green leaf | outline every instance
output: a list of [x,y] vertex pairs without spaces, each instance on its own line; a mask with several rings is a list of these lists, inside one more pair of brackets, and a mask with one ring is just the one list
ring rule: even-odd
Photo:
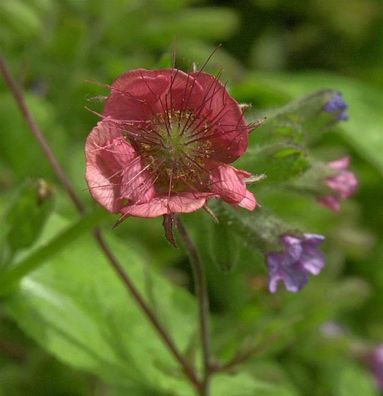
[[[37,268],[63,249],[81,235],[99,225],[100,221],[110,214],[99,208],[97,208],[82,217],[79,220],[62,231],[45,243],[38,247],[34,246],[29,253],[17,262],[12,264],[12,267],[1,274],[1,282],[0,293],[9,292],[17,281],[18,281],[24,276]],[[33,237],[37,238],[36,233]]]
[[340,124],[339,132],[353,145],[354,149],[358,152],[383,172],[383,140],[382,136],[383,114],[382,110],[383,96],[383,91],[352,79],[332,74],[316,72],[309,73],[272,75],[268,74],[259,74],[253,75],[256,79],[278,91],[282,94],[289,95],[291,98],[306,94],[312,90],[321,89],[328,87],[342,92],[345,100],[349,106],[349,120]]
[[255,396],[253,395],[262,396],[296,396],[296,393],[282,386],[275,386],[257,379],[246,372],[242,372],[234,375],[226,375],[220,374],[213,378],[212,385],[212,394],[215,396]]
[[[194,396],[194,391],[184,378],[179,367],[105,260],[91,237],[79,233],[76,242],[56,250],[50,255],[39,256],[46,263],[23,278],[18,289],[2,300],[9,313],[22,329],[45,349],[67,364],[96,374],[109,383],[135,395],[151,395],[170,394],[182,396]],[[142,257],[127,240],[123,244],[110,236],[109,242],[114,254],[124,259],[124,267],[176,342],[181,351],[187,351],[196,333],[195,304],[189,294],[170,283],[145,264]],[[275,387],[246,374],[234,375],[218,375],[212,385],[212,396],[252,395],[256,391],[263,396],[290,395],[279,387]],[[50,220],[38,244],[52,239],[51,234],[65,235],[66,230],[71,229],[63,219],[55,215]],[[39,248],[32,256],[40,253]]]
[[9,248],[9,252],[11,257],[19,250],[24,249],[32,245],[39,236],[44,225],[53,208],[53,195],[51,190],[45,181],[41,180],[33,181],[31,180],[24,183],[17,196],[8,208],[4,216],[3,225],[7,231],[4,238]]
[[[145,389],[144,395],[156,390],[160,394],[176,390],[179,395],[193,395],[191,388],[185,381],[178,366],[155,332],[106,261],[90,236],[83,235],[65,249],[46,259],[46,264],[22,279],[19,289],[3,301],[11,315],[24,331],[63,362],[98,375],[111,384],[123,387],[132,394],[139,394],[138,389]],[[151,268],[146,265],[142,257],[127,240],[121,243],[113,238],[108,238],[113,252],[122,259],[125,269],[168,329],[181,351],[186,350],[195,331],[195,306],[190,296],[160,276]],[[67,222],[56,216],[52,216],[40,241],[42,243],[67,226]]]
[[350,365],[345,367],[340,370],[337,375],[337,383],[335,389],[334,396],[347,396],[351,395],[366,396],[378,396],[378,391],[377,391],[372,379],[372,376],[368,375],[367,372],[356,366]]

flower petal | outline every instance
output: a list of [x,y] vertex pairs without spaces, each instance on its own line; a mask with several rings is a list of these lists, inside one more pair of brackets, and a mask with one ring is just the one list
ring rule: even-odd
[[312,246],[317,246],[324,242],[325,238],[323,235],[310,233],[305,233],[304,236],[304,242],[305,244],[309,244]]
[[325,263],[325,259],[323,253],[317,249],[318,245],[322,243],[325,239],[322,235],[314,234],[305,234],[304,236],[305,238],[302,244],[303,246],[303,251],[299,261],[303,264],[302,265],[306,270],[314,275],[318,275],[324,267]]
[[333,196],[329,195],[330,196],[324,196],[317,198],[317,201],[324,206],[333,211],[336,212],[340,211],[340,200],[337,198]]
[[[201,100],[203,96],[203,89],[197,80],[190,74],[184,73],[183,71],[176,69],[165,69],[161,71],[168,80],[168,85],[162,96],[162,102],[166,109],[178,112],[178,111],[183,112],[191,111],[191,113],[196,114],[200,110]],[[190,123],[190,127],[196,124]]]
[[111,212],[117,212],[121,204],[121,194],[122,172],[123,167],[131,162],[137,155],[134,150],[121,135],[119,131],[110,123],[102,121],[92,130],[87,139],[85,147],[86,161],[86,180],[93,198],[101,205]]
[[328,163],[329,168],[337,171],[335,175],[328,177],[325,182],[332,191],[330,194],[318,197],[317,200],[323,205],[335,212],[340,211],[340,202],[350,197],[356,190],[358,185],[358,181],[354,173],[347,169],[350,163],[350,157],[346,156]]
[[284,247],[284,251],[280,252],[272,252],[267,255],[267,261],[269,273],[269,288],[271,292],[276,292],[279,282],[283,281],[288,291],[296,292],[303,288],[307,282],[309,273],[318,275],[322,269],[325,263],[323,254],[316,247],[323,242],[324,237],[317,234],[304,234],[302,238],[297,237],[285,234],[281,237]]
[[345,157],[340,158],[337,160],[329,162],[328,165],[331,168],[337,170],[344,170],[348,168],[350,164],[350,158],[349,156],[345,156]]
[[191,193],[179,193],[179,194],[172,196],[168,199],[167,195],[154,198],[147,203],[128,205],[122,208],[120,212],[124,217],[133,216],[149,218],[156,217],[166,214],[175,213],[189,213],[201,208],[205,204],[207,199],[212,194],[206,193],[195,194]]
[[121,187],[121,195],[124,199],[128,199],[135,203],[142,203],[149,202],[155,195],[155,190],[153,181],[155,177],[148,171],[149,165],[143,166],[141,157],[137,157],[124,167],[123,171]]
[[152,119],[154,115],[163,112],[159,99],[169,86],[169,76],[161,73],[161,70],[155,71],[141,69],[137,69],[123,74],[112,83],[111,88],[111,92],[105,104],[104,112],[104,116],[117,120],[121,120],[130,121],[134,120],[143,121]]
[[278,284],[282,281],[285,285],[286,289],[291,292],[297,292],[303,288],[307,282],[308,277],[306,272],[300,270],[294,262],[289,260],[283,253],[270,253],[267,257],[267,261],[269,272],[269,290],[273,293],[277,292]]
[[255,209],[257,204],[256,199],[253,193],[248,190],[245,191],[245,196],[238,204],[238,206],[242,207],[250,211],[254,210]]
[[340,199],[346,199],[352,195],[355,191],[358,185],[358,181],[353,173],[349,171],[343,170],[337,175],[328,178],[326,182],[329,187],[335,192]]
[[305,269],[307,271],[314,275],[318,275],[324,267],[325,261],[323,253],[311,247],[306,247],[300,259],[300,261]]
[[292,260],[298,261],[302,253],[302,240],[296,237],[289,235],[285,235],[281,238],[285,246],[286,254],[290,256]]
[[[210,131],[212,146],[213,153],[211,158],[221,162],[230,163],[241,156],[247,149],[249,129],[246,124],[241,110],[238,104],[228,93],[226,89],[215,76],[200,71],[191,74],[198,82],[202,86],[204,93],[201,104],[203,106],[204,114],[209,123],[215,126],[214,131]],[[214,129],[210,126],[210,130]]]
[[225,164],[213,164],[209,165],[212,166],[209,176],[210,178],[210,190],[214,193],[218,195],[227,202],[233,204],[237,204],[242,201],[245,197],[246,193],[246,186],[245,184],[237,173],[235,168]]

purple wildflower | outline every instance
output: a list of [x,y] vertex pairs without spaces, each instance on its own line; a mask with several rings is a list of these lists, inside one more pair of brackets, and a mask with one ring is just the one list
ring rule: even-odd
[[339,121],[345,121],[349,119],[347,112],[348,105],[345,102],[340,92],[336,92],[332,97],[324,106],[324,111],[330,113],[338,113],[336,119]]
[[279,282],[283,281],[287,290],[291,292],[296,292],[303,288],[307,282],[309,273],[316,275],[320,273],[325,263],[323,253],[316,248],[325,240],[324,236],[315,234],[304,234],[301,238],[289,235],[285,235],[280,237],[285,249],[281,252],[272,252],[267,255],[267,261],[269,273],[269,290],[273,293],[277,291]]
[[368,357],[368,364],[373,375],[375,379],[376,384],[379,389],[383,391],[383,344],[379,344]]

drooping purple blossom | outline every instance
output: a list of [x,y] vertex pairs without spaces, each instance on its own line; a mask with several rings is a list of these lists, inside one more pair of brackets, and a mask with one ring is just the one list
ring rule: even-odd
[[332,190],[331,194],[317,198],[319,202],[333,211],[340,211],[340,201],[344,200],[350,197],[355,191],[358,185],[358,181],[354,173],[348,170],[348,167],[350,163],[350,157],[346,156],[334,161],[328,163],[329,168],[333,170],[337,171],[337,174],[326,179],[326,183],[328,187]]
[[307,282],[309,273],[316,275],[320,273],[325,263],[324,256],[322,252],[317,247],[325,240],[324,236],[316,234],[304,234],[302,238],[290,235],[284,235],[280,238],[285,249],[280,252],[272,252],[267,255],[267,262],[269,273],[269,290],[274,293],[278,288],[278,284],[282,281],[285,285],[286,289],[291,292],[297,292],[303,288]]
[[383,391],[383,344],[381,344],[376,347],[375,348],[368,357],[368,364],[371,371],[375,379],[376,384],[378,388],[382,391]]
[[324,106],[324,111],[330,113],[338,113],[337,117],[335,118],[339,121],[345,121],[349,119],[347,112],[348,105],[347,104],[344,100],[340,92],[336,92],[331,98]]

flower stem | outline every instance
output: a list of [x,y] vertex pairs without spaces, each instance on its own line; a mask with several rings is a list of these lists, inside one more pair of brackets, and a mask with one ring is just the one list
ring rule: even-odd
[[[100,229],[96,228],[94,231],[94,236],[100,248],[106,257],[109,264],[123,283],[143,313],[152,325],[155,330],[181,367],[184,373],[200,396],[204,396],[202,383],[199,381],[193,368],[185,358],[179,351],[170,335],[162,325],[157,317],[146,302],[118,260],[113,254],[101,233]],[[16,82],[10,72],[3,57],[0,55],[0,73],[14,98],[22,115],[36,140],[39,144],[46,158],[50,164],[56,176],[61,183],[79,213],[84,214],[86,210],[84,205],[76,193],[71,183],[51,149],[45,137],[32,116],[25,101],[22,90]]]
[[22,115],[44,154],[51,166],[54,172],[69,196],[77,210],[82,214],[85,212],[85,207],[77,195],[72,185],[51,149],[42,132],[33,118],[26,104],[22,90],[12,76],[2,56],[0,56],[0,70],[5,82],[13,96]]
[[176,217],[176,223],[178,231],[187,251],[190,261],[192,269],[194,281],[195,291],[198,302],[199,326],[200,337],[202,348],[204,373],[203,376],[203,391],[202,396],[209,396],[209,386],[211,370],[210,332],[209,319],[209,302],[208,295],[205,272],[193,242],[190,236],[180,218]]
[[155,314],[146,303],[128,275],[111,251],[102,235],[100,230],[96,229],[94,232],[95,237],[100,247],[108,259],[110,264],[129,291],[131,295],[153,326],[163,341],[180,365],[192,384],[200,393],[201,385],[195,374],[194,370],[186,359],[182,355],[179,351],[174,342],[169,334],[159,321]]

